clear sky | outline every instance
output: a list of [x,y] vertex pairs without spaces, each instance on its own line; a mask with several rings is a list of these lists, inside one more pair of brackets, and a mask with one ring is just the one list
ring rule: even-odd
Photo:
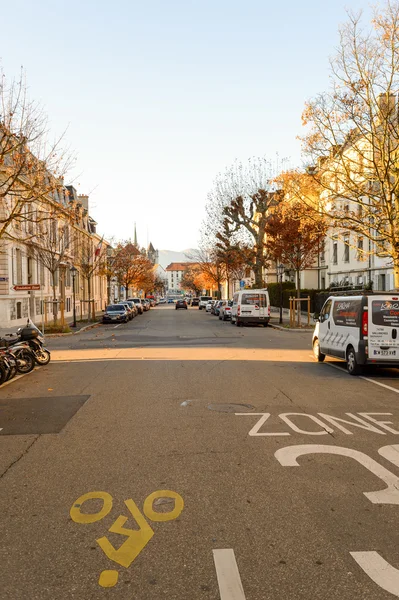
[[0,60],[8,78],[16,77],[22,64],[26,70],[30,96],[43,104],[56,134],[68,126],[66,141],[77,153],[77,165],[72,175],[79,193],[91,193],[92,212],[101,233],[120,239],[132,237],[135,220],[140,244],[147,244],[147,226],[150,239],[157,248],[180,250],[196,246],[207,193],[215,176],[236,159],[244,161],[251,156],[290,157],[293,165],[300,162],[300,149],[296,137],[301,131],[301,114],[305,100],[328,86],[328,60],[338,42],[338,25],[346,20],[345,8],[356,10],[365,6],[365,0],[284,0],[121,0],[112,2],[101,0],[16,0],[1,4]]

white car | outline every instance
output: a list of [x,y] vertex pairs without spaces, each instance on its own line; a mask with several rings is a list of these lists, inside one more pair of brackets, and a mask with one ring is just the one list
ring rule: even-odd
[[205,309],[206,307],[206,312],[211,312],[211,311],[214,301],[210,300],[212,301],[208,301],[208,304],[207,302]]
[[391,292],[361,293],[353,291],[352,295],[331,295],[325,302],[319,315],[315,315],[316,324],[313,336],[313,350],[316,360],[322,362],[326,355],[346,360],[348,372],[352,375],[360,374],[363,365],[370,365],[399,368],[399,293]]
[[231,300],[223,302],[223,303],[220,308],[219,313],[219,320],[224,320],[222,321],[230,320],[231,318],[231,311],[233,302],[234,301]]

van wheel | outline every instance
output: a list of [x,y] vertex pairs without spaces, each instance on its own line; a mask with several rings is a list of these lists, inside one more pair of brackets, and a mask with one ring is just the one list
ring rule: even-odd
[[323,362],[325,358],[325,354],[321,353],[318,339],[315,339],[313,345],[313,352],[315,357],[318,362]]
[[358,365],[354,348],[350,346],[347,351],[346,355],[347,365],[347,370],[349,374],[355,376],[360,374],[361,370],[361,366]]

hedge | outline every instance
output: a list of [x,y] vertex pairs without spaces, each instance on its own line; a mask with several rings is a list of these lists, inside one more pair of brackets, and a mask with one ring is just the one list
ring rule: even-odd
[[[326,299],[330,294],[330,292],[325,290],[311,289],[301,289],[300,294],[301,299],[310,296],[310,312],[320,312],[321,309]],[[267,285],[271,306],[280,307],[280,283],[270,283]],[[297,297],[297,291],[293,282],[283,282],[283,307],[289,309],[289,297]],[[301,310],[306,311],[307,309],[307,305],[304,301],[301,305]]]

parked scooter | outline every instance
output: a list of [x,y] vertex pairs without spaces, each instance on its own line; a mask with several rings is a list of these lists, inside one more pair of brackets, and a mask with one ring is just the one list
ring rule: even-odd
[[26,326],[18,328],[17,333],[19,342],[26,342],[29,346],[33,353],[36,361],[39,365],[47,365],[50,361],[51,355],[49,350],[44,346],[45,340],[42,333],[28,318]]

